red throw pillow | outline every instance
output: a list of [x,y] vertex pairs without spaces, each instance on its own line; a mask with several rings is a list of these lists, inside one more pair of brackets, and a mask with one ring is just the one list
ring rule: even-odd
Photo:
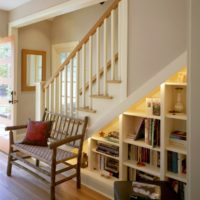
[[27,129],[26,135],[23,141],[21,142],[24,144],[34,145],[43,146],[47,146],[47,142],[50,135],[52,124],[54,122],[50,121],[32,121],[30,120],[28,124]]

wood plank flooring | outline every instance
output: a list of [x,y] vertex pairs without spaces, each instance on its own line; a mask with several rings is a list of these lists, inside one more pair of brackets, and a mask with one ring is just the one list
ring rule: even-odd
[[[49,200],[49,190],[47,186],[45,184],[29,174],[23,170],[18,168],[15,166],[13,166],[12,176],[11,177],[7,177],[6,173],[7,161],[7,155],[1,152],[0,153],[0,200]],[[109,199],[95,192],[84,186],[80,187],[82,188],[78,190],[76,188],[76,182],[72,180],[67,182],[66,182],[56,187],[56,200],[107,200]]]

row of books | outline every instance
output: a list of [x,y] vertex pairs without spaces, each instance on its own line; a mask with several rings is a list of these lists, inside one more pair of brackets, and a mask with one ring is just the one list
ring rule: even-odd
[[95,160],[96,167],[95,165],[94,169],[99,171],[101,174],[103,171],[105,175],[106,173],[104,172],[108,172],[109,176],[113,176],[117,178],[119,177],[119,161],[115,159],[106,157],[102,155],[98,154],[96,154],[96,162]]
[[160,152],[157,152],[157,151],[145,148],[136,146],[134,145],[129,145],[128,148],[128,153],[129,151],[128,158],[130,160],[134,160],[138,162],[139,163],[144,163],[144,164],[146,163],[156,167],[160,167]]
[[186,174],[186,156],[182,154],[179,154],[175,152],[168,151],[167,156],[168,160],[167,165],[168,171],[175,173],[182,174]]
[[137,170],[136,170],[132,168],[128,168],[128,175],[127,179],[131,181],[148,181],[159,180],[159,177],[153,175]]
[[118,157],[119,155],[119,147],[117,146],[104,143],[99,142],[97,145],[96,150],[96,151],[100,152],[113,156]]
[[187,140],[186,132],[184,131],[177,130],[173,131],[170,133],[169,140],[171,144],[179,144],[185,146],[186,146],[186,138]]
[[150,145],[154,147],[156,146],[160,146],[160,120],[147,118],[136,118],[136,126],[133,133],[129,134],[127,137],[127,138],[136,140],[143,139],[145,143]]

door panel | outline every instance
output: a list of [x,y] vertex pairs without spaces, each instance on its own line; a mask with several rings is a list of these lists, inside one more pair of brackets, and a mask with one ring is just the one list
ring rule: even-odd
[[0,141],[0,149],[3,140],[8,139],[8,133],[5,132],[5,127],[8,126],[13,125],[13,104],[8,102],[11,100],[11,92],[13,89],[13,42],[13,38],[12,37],[8,37],[6,38],[0,39]]

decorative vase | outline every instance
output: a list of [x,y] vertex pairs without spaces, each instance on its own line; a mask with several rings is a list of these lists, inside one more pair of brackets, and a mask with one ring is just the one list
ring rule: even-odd
[[178,113],[182,113],[184,108],[184,106],[182,100],[182,94],[183,88],[182,88],[178,87],[180,88],[175,88],[176,92],[176,101],[174,105],[174,111]]

